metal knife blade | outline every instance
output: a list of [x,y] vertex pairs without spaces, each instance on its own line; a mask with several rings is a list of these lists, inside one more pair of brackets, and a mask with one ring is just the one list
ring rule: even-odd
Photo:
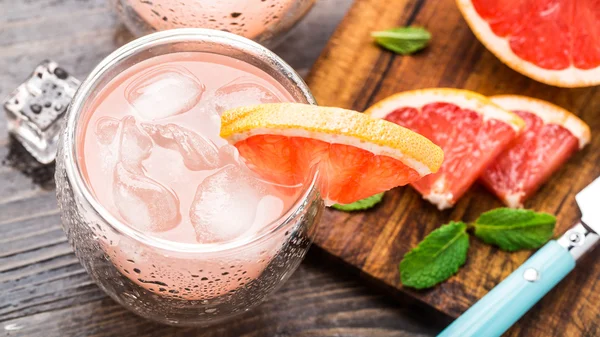
[[600,177],[597,177],[592,183],[587,186],[576,195],[576,201],[582,214],[581,221],[596,233],[600,235]]

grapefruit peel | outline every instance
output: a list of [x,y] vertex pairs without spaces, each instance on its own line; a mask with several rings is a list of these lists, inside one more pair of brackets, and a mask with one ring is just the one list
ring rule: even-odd
[[[325,200],[329,204],[348,204],[391,188],[409,183],[423,176],[437,172],[443,161],[443,150],[423,136],[399,125],[350,110],[293,103],[276,103],[237,108],[227,111],[222,116],[221,137],[240,148],[240,153],[244,158],[243,148],[247,151],[249,142],[257,140],[259,142],[269,139],[260,137],[283,137],[295,146],[310,146],[317,143],[343,146],[351,152],[320,152],[316,157],[320,168],[325,169],[325,174],[320,175],[320,188]],[[344,156],[365,153],[369,159],[364,164],[367,170],[386,170],[386,172],[357,172],[348,179],[336,180],[337,171],[330,168],[331,160],[338,160],[337,164],[343,170],[347,168]],[[374,177],[388,180],[379,181],[374,188],[360,189],[361,183],[372,182]],[[286,155],[293,159],[296,151],[302,152],[306,150],[302,148],[291,148],[287,154],[281,154],[284,159]],[[401,171],[395,172],[387,172],[386,167],[378,167],[379,163],[390,164]],[[306,168],[291,168],[306,173]],[[261,160],[260,156],[255,155],[253,160]],[[269,166],[266,170],[280,170]],[[312,157],[310,165],[316,164]],[[269,151],[270,157],[277,154]],[[251,156],[244,159],[252,161]],[[351,191],[351,196],[344,192]],[[269,150],[274,148],[268,144]],[[251,162],[251,166],[258,167]]]

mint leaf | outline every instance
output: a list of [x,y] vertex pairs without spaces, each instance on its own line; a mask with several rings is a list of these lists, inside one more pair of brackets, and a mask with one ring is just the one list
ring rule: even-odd
[[385,192],[381,192],[383,193],[376,194],[372,196],[357,201],[353,203],[344,205],[340,204],[335,204],[331,206],[332,208],[343,211],[356,211],[365,210],[373,207],[381,201]]
[[420,289],[429,288],[447,279],[457,272],[460,267],[465,263],[469,244],[469,237],[466,232],[467,226],[464,222],[450,222],[449,224],[444,225],[430,233],[418,246],[414,248],[405,255],[399,266],[401,276],[401,280],[404,286]]
[[393,28],[388,30],[372,32],[371,35],[379,45],[398,54],[405,55],[409,55],[426,47],[432,35],[426,29],[419,27],[400,27],[398,28]]
[[537,213],[531,210],[504,208],[498,208],[482,214],[473,224],[475,237],[476,236],[486,243],[495,245],[506,251],[514,251],[524,249],[534,249],[543,245],[552,237],[556,221],[555,216],[545,213]]

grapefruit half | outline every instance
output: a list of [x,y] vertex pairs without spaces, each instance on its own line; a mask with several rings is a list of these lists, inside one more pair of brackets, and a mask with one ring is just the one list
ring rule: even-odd
[[411,184],[426,199],[437,206],[440,210],[454,206],[456,202],[478,178],[486,167],[490,165],[497,155],[514,139],[524,126],[524,122],[516,115],[499,107],[483,96],[467,90],[437,88],[409,91],[393,95],[370,107],[365,113],[377,118],[381,118],[406,127],[428,138],[443,149],[445,158],[439,171]]
[[582,87],[600,84],[600,1],[594,0],[457,0],[457,4],[464,18],[478,39],[504,63],[513,69],[535,80],[548,84],[563,87]]
[[426,138],[403,127],[356,112],[348,110],[293,103],[274,103],[234,109],[225,112],[222,116],[221,137],[236,146],[250,168],[267,180],[280,184],[293,185],[305,182],[312,169],[316,166],[319,172],[319,188],[323,199],[329,204],[337,203],[348,204],[398,186],[407,184],[439,170],[443,158],[442,150]]
[[508,206],[514,208],[523,206],[523,201],[528,197],[556,171],[573,153],[582,148],[590,141],[590,130],[587,124],[567,110],[545,101],[517,95],[502,95],[490,97],[493,102],[519,115],[526,123],[525,129],[509,148],[505,149],[484,172],[481,177],[482,182]]

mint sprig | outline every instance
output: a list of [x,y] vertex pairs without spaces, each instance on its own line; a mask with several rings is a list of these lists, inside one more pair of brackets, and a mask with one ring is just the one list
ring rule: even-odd
[[530,210],[503,208],[499,208],[482,214],[473,225],[475,236],[488,244],[496,245],[503,250],[509,251],[513,251],[525,249],[535,249],[540,247],[548,241],[552,236],[556,222],[556,218],[552,215],[545,213],[537,213]]
[[350,204],[335,204],[330,207],[338,210],[350,212],[351,211],[356,211],[365,210],[373,207],[377,204],[380,203],[384,196],[384,192],[382,192],[366,198],[362,199]]
[[371,33],[371,35],[379,45],[398,54],[407,55],[414,53],[426,47],[432,35],[425,29],[421,27],[397,27],[399,28],[394,28],[383,31],[376,31]]
[[[429,288],[448,279],[465,263],[469,245],[469,241],[466,224],[462,222],[451,222],[433,231],[419,244],[405,255],[399,266],[401,280],[404,286],[420,289]],[[552,237],[556,221],[555,216],[545,213],[539,213],[529,210],[505,208],[500,208],[483,213],[473,224],[467,227],[473,230],[476,237],[489,244],[495,245],[504,250],[510,251],[539,248]]]
[[467,225],[462,222],[450,222],[449,224],[444,225],[430,233],[419,245],[406,254],[400,265],[401,280],[404,286],[420,289],[429,288],[445,280],[456,273],[463,264],[465,263],[469,246],[469,237],[466,231]]

